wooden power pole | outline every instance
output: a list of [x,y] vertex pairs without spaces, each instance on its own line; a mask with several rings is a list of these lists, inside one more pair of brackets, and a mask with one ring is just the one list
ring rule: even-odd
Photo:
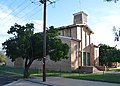
[[46,82],[46,70],[45,66],[46,54],[46,6],[47,0],[40,0],[40,3],[44,4],[44,8],[43,17],[44,21],[43,19],[43,35],[44,33],[43,40],[44,40],[43,43],[43,82]]
[[44,38],[43,45],[43,82],[47,81],[46,80],[46,70],[45,65],[46,53],[46,0],[44,0],[44,12],[43,16],[44,20],[43,27]]

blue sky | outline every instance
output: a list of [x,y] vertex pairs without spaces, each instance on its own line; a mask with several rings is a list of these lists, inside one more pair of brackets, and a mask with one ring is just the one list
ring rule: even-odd
[[[51,26],[52,25],[56,27],[73,24],[73,14],[78,12],[82,10],[83,11],[88,14],[88,24],[94,32],[95,34],[92,35],[92,42],[97,45],[100,43],[104,43],[113,46],[114,46],[120,43],[114,42],[114,36],[112,30],[113,26],[117,26],[115,27],[118,28],[120,27],[120,1],[116,2],[118,3],[110,2],[106,2],[103,0],[53,0],[57,2],[56,3],[52,5],[48,5],[47,8],[47,27]],[[34,4],[30,2],[33,1],[37,2],[40,0],[0,0],[0,20],[1,18],[0,27],[0,47],[2,46],[1,43],[2,43],[7,39],[10,37],[7,34],[8,29],[9,31],[10,26],[14,25],[14,23],[17,23],[23,25],[27,23],[31,23],[31,22],[35,24],[35,32],[42,31],[43,11],[43,5],[39,6],[37,5],[40,3],[36,3]]]

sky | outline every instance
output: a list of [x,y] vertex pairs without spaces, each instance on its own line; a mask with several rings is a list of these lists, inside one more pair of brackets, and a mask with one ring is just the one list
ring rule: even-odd
[[[88,26],[93,30],[94,34],[92,35],[91,42],[95,44],[96,45],[100,44],[100,43],[109,45],[111,46],[115,46],[117,43],[117,48],[120,48],[120,42],[114,42],[113,26],[115,26],[117,29],[120,28],[120,1],[116,2],[118,3],[110,2],[106,2],[103,0],[50,0],[52,1],[56,1],[54,4],[50,5],[48,1],[47,4],[47,27],[52,26],[58,27],[63,26],[69,25],[73,24],[73,14],[78,12],[83,11],[88,14]],[[21,24],[19,25],[24,25],[27,23],[34,23],[35,27],[35,32],[38,32],[43,30],[43,5],[38,1],[40,0],[0,0],[0,48],[2,48],[2,43],[8,39],[11,36],[7,34],[7,32],[10,28],[12,26],[16,23]],[[32,3],[33,2],[35,3]]]

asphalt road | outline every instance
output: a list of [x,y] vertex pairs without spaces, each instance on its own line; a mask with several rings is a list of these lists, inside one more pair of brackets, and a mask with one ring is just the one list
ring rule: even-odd
[[0,86],[2,86],[6,84],[8,84],[12,82],[18,80],[10,77],[4,76],[0,76]]

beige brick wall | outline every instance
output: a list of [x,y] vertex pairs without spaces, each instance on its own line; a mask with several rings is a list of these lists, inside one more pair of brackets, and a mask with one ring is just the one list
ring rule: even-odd
[[24,60],[23,59],[19,57],[19,58],[16,59],[14,63],[14,66],[17,67],[23,67],[24,65]]
[[[71,70],[70,63],[69,59],[65,60],[63,60],[56,62],[50,60],[48,56],[46,59],[46,70],[60,71],[68,71],[69,72]],[[31,68],[39,69],[42,70],[43,68],[42,69],[43,66],[42,61],[35,60],[31,66]]]
[[79,54],[80,53],[78,53],[80,49],[79,48],[79,42],[75,41],[71,41],[71,68],[72,70],[76,70],[79,66],[80,62],[79,64],[80,60],[79,57],[80,59]]
[[76,39],[77,39],[77,27],[73,27],[72,29],[71,27],[71,37],[72,37]]
[[8,58],[6,58],[6,65],[10,67],[14,67],[14,62],[10,61],[12,60]]
[[87,46],[83,48],[83,52],[90,52],[90,46]]
[[77,29],[77,39],[81,40],[81,27],[76,27]]
[[94,62],[96,66],[99,66],[99,48],[94,48]]
[[[71,28],[66,28],[62,30],[59,31],[61,36],[63,36],[75,38],[77,39],[77,27],[73,27]],[[70,32],[71,29],[71,33]],[[71,34],[71,36],[69,35]],[[64,34],[63,35],[63,33],[64,33]]]

